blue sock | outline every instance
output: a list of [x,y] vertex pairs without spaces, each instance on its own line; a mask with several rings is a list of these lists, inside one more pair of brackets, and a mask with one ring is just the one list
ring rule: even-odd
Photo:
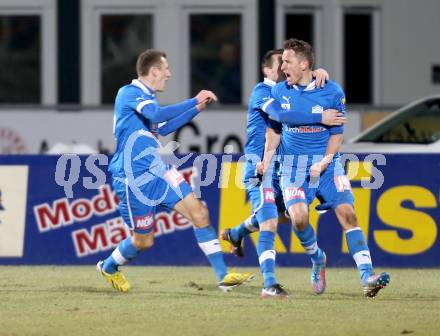
[[253,232],[255,232],[259,230],[259,224],[255,215],[252,215],[239,225],[235,227],[230,230],[230,235],[232,239],[236,242],[242,239],[246,236]]
[[293,224],[292,226],[294,231],[296,235],[299,239],[301,244],[306,251],[306,252],[310,257],[313,263],[318,263],[323,262],[324,258],[323,251],[318,247],[317,240],[315,233],[311,225],[309,223],[304,230],[300,232]]
[[220,246],[215,229],[211,226],[203,228],[198,228],[194,227],[194,232],[199,246],[204,253],[208,259],[216,274],[218,282],[221,282],[227,273],[227,268],[224,261],[223,257],[223,253]]
[[127,263],[138,255],[139,251],[134,247],[131,240],[131,236],[123,240],[118,246],[112,253],[109,257],[104,260],[103,269],[106,273],[113,274],[118,270],[118,266],[123,265]]
[[348,248],[350,253],[354,259],[360,272],[361,282],[364,283],[370,275],[374,274],[369,248],[368,247],[361,228],[358,227],[345,231]]
[[257,247],[257,251],[259,258],[260,268],[263,276],[265,288],[269,287],[277,283],[275,275],[275,263],[276,253],[274,247],[275,233],[268,231],[260,231]]

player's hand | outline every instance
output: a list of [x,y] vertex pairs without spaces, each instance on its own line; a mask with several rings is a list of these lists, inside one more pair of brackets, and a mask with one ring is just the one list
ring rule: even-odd
[[322,158],[319,162],[313,164],[310,169],[310,175],[311,179],[319,177],[327,168],[330,163],[332,162],[334,155],[335,154],[328,154]]
[[197,100],[199,104],[204,102],[209,103],[210,103],[213,101],[218,101],[218,99],[216,95],[211,91],[207,90],[201,90],[195,97]]
[[198,110],[200,112],[204,110],[208,104],[209,103],[208,100],[206,100],[196,105],[196,107]]
[[320,68],[312,72],[312,76],[315,77],[315,82],[317,87],[324,87],[327,80],[329,80],[329,75],[327,71],[323,69]]
[[310,176],[311,180],[317,179],[321,174],[327,167],[328,166],[324,165],[320,160],[320,162],[313,164],[310,169]]
[[256,170],[259,175],[264,175],[264,166],[263,162],[258,162],[256,165]]
[[342,125],[346,123],[347,119],[342,113],[337,110],[333,109],[326,109],[322,114],[322,116],[321,123],[328,126],[338,126]]

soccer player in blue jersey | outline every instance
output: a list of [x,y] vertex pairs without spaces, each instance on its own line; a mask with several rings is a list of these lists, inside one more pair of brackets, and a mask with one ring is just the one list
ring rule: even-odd
[[[271,122],[267,115],[261,108],[271,96],[271,91],[278,81],[285,79],[281,69],[281,59],[282,49],[268,51],[263,58],[261,66],[264,77],[264,81],[256,85],[251,95],[248,106],[248,118],[247,127],[248,139],[245,147],[246,161],[244,176],[244,182],[252,207],[253,215],[246,220],[240,225],[234,228],[222,231],[221,238],[231,243],[234,248],[234,253],[239,256],[243,256],[242,243],[243,238],[250,233],[260,229],[257,250],[261,270],[264,280],[264,284],[261,294],[262,298],[283,298],[289,295],[278,282],[275,275],[275,257],[274,242],[278,221],[277,204],[280,211],[284,211],[276,170],[273,174],[268,173],[260,180],[258,176],[256,164],[262,160],[267,125]],[[337,116],[338,110],[328,110],[319,116],[319,121],[331,125],[341,122],[344,118]],[[315,123],[317,118],[307,114],[298,113],[295,120],[300,124]],[[329,75],[323,70],[317,70],[315,74],[322,84]]]
[[331,204],[344,231],[350,253],[354,259],[359,271],[364,294],[369,297],[375,297],[390,281],[389,273],[383,272],[375,275],[369,249],[361,229],[358,224],[354,209],[354,200],[349,181],[340,162],[338,152],[343,140],[343,126],[325,126],[319,123],[298,126],[294,121],[296,112],[307,113],[319,120],[319,115],[326,109],[333,108],[345,114],[345,93],[335,81],[330,81],[322,88],[318,88],[313,78],[311,69],[314,61],[312,46],[302,40],[290,39],[284,42],[284,49],[282,57],[282,68],[287,80],[278,84],[272,90],[272,98],[267,101],[262,108],[273,119],[282,123],[282,136],[277,138],[273,137],[268,139],[263,164],[265,170],[270,164],[270,154],[278,145],[281,158],[281,184],[285,205],[294,223],[294,229],[302,244],[310,254],[314,265],[312,275],[317,275],[316,284],[326,285],[319,278],[325,275],[326,255],[317,247],[315,234],[309,223],[308,206],[316,196]]
[[167,81],[171,75],[165,53],[150,48],[139,55],[136,66],[138,78],[120,89],[116,97],[115,106],[114,129],[117,146],[109,167],[112,177],[112,185],[120,200],[119,209],[125,223],[131,229],[132,235],[121,242],[108,258],[98,262],[97,268],[106,280],[118,291],[127,292],[131,286],[118,268],[136,257],[141,251],[152,247],[154,240],[153,224],[156,207],[160,205],[177,211],[193,223],[196,240],[208,259],[216,274],[220,289],[227,291],[254,277],[251,273],[228,273],[215,229],[210,225],[208,210],[196,196],[181,174],[174,168],[164,163],[158,153],[159,143],[156,136],[169,134],[191,120],[212,101],[217,99],[212,91],[202,90],[195,97],[177,104],[161,107],[156,98],[156,93],[164,90]]

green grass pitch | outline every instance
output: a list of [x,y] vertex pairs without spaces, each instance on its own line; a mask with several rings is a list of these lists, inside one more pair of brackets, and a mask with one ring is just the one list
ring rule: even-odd
[[374,299],[363,298],[356,269],[328,268],[327,273],[327,292],[320,296],[312,294],[309,283],[309,270],[304,268],[278,268],[278,278],[292,296],[287,300],[263,300],[259,297],[262,279],[256,268],[250,269],[258,275],[253,281],[228,293],[223,293],[216,287],[213,272],[207,267],[125,267],[124,271],[132,286],[131,292],[125,294],[117,293],[102,279],[93,266],[83,267],[38,267],[24,266],[18,267],[0,266],[0,335],[77,335],[115,335],[126,336],[137,335],[220,336],[349,335],[440,335],[440,269],[390,269],[391,284]]

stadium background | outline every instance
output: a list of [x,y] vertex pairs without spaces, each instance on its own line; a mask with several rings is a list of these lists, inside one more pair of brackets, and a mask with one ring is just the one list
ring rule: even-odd
[[[202,190],[202,197],[208,202],[213,223],[221,228],[237,224],[248,215],[249,209],[244,192],[233,183],[227,188],[218,188],[221,173],[231,172],[227,185],[240,174],[238,155],[226,159],[221,154],[227,144],[227,153],[241,153],[245,140],[246,103],[249,91],[260,78],[259,59],[266,50],[280,46],[284,38],[294,36],[310,41],[315,47],[317,58],[316,66],[325,68],[345,88],[350,114],[346,137],[350,138],[394,109],[415,99],[438,92],[440,80],[439,1],[355,0],[272,1],[134,0],[120,1],[108,0],[58,1],[52,0],[0,0],[0,7],[0,151],[0,264],[90,264],[107,253],[124,234],[118,223],[109,222],[118,215],[107,199],[103,200],[104,210],[96,212],[93,201],[104,195],[102,189],[84,187],[84,178],[93,177],[86,165],[87,156],[80,157],[81,174],[74,188],[74,197],[66,200],[63,187],[55,180],[55,169],[58,157],[46,154],[67,152],[112,154],[112,104],[117,88],[134,78],[134,62],[138,53],[149,46],[167,51],[173,76],[160,100],[165,104],[182,99],[205,87],[218,93],[221,101],[175,135],[167,137],[163,141],[174,140],[181,142],[180,153],[217,153],[219,174],[214,184]],[[432,172],[439,167],[439,155],[399,155],[387,155],[386,167],[360,156],[363,169],[351,175],[358,201],[356,207],[377,264],[387,266],[439,266],[439,177]],[[166,215],[158,228],[158,246],[140,260],[139,264],[205,264],[202,254],[194,246],[176,259],[166,252],[165,246],[174,246],[181,250],[191,235],[188,224],[172,215]],[[352,265],[338,225],[332,215],[312,219],[325,246],[330,252],[331,265]],[[307,265],[306,258],[286,226],[281,228],[277,248],[280,264],[288,266]],[[360,189],[360,179],[371,179],[371,166],[376,166],[384,174],[385,184],[377,190]],[[249,239],[247,256],[243,262],[230,258],[229,262],[239,265],[258,265]],[[96,156],[89,163],[106,171],[106,159]],[[120,236],[112,236],[113,228]]]

